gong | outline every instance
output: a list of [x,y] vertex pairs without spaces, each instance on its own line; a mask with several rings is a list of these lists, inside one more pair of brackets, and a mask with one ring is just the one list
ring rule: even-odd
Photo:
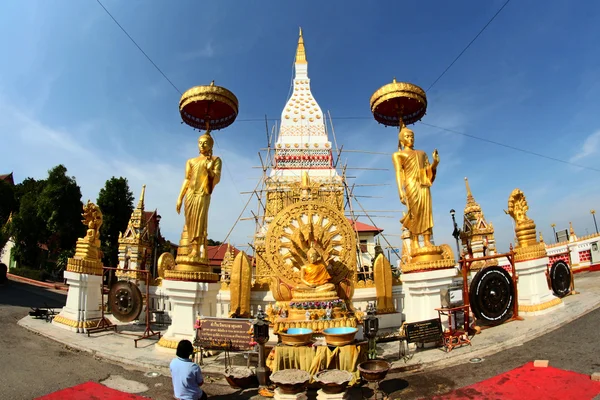
[[490,266],[479,271],[472,280],[470,287],[470,304],[473,312],[477,319],[492,322],[499,323],[503,322],[510,317],[512,309],[514,305],[514,289],[512,279],[508,272],[503,268],[495,266]]
[[571,284],[572,276],[571,271],[567,263],[561,260],[559,260],[553,264],[550,270],[551,285],[553,292],[556,296],[560,298],[564,297],[570,293],[571,289]]
[[112,313],[116,319],[122,322],[131,322],[138,318],[141,312],[143,304],[143,300],[141,292],[135,284],[124,280],[119,281],[111,287],[108,296],[108,300]]

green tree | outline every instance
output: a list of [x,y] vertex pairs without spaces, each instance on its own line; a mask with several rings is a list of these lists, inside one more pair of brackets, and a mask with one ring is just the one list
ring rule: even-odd
[[39,195],[38,204],[38,215],[45,221],[47,230],[49,234],[47,244],[51,256],[54,260],[62,250],[69,250],[73,248],[78,238],[85,234],[85,227],[81,221],[81,216],[83,204],[81,201],[81,191],[74,177],[67,176],[67,168],[62,164],[55,167],[50,170],[44,188]]
[[210,246],[217,246],[222,244],[224,242],[218,241],[216,241],[209,238],[207,241],[207,244]]
[[134,197],[129,187],[127,179],[122,177],[119,178],[113,177],[106,181],[104,188],[101,189],[98,196],[97,203],[103,215],[103,224],[100,231],[100,237],[104,254],[103,262],[107,266],[113,267],[117,266],[118,260],[118,241],[119,233],[125,231],[134,208],[133,203]]
[[[48,238],[48,234],[45,222],[38,214],[38,202],[39,192],[33,191],[27,193],[21,193],[20,200],[19,210],[13,217],[10,231],[15,243],[13,253],[16,260],[22,266],[34,268],[39,268],[42,260],[42,253],[40,245],[46,243]],[[30,188],[43,186],[43,182],[37,185],[30,185]],[[33,183],[30,180],[29,184]]]

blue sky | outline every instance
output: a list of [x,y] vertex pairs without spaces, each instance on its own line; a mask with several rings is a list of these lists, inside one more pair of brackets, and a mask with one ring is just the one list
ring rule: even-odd
[[[337,140],[345,149],[392,153],[397,143],[396,129],[379,126],[370,116],[369,99],[372,93],[394,77],[427,88],[504,3],[500,1],[479,2],[367,1],[295,2],[259,1],[178,2],[103,0],[103,4],[180,90],[213,81],[235,92],[241,104],[237,123],[217,133],[215,153],[224,160],[223,178],[213,196],[208,236],[221,241],[232,227],[248,197],[237,192],[251,190],[260,177],[258,149],[265,146],[265,128],[261,118],[278,119],[288,95],[299,26],[303,27],[313,95],[323,109],[332,112]],[[177,108],[180,95],[139,52],[96,1],[53,1],[1,2],[0,7],[0,114],[1,172],[13,171],[18,182],[29,176],[42,179],[50,167],[63,162],[81,186],[84,199],[95,199],[105,180],[114,175],[127,177],[137,197],[144,182],[147,186],[146,206],[160,210],[164,236],[178,242],[184,218],[175,214],[175,203],[183,176],[185,160],[196,155],[197,132],[181,124]],[[429,108],[422,121],[600,170],[600,124],[597,117],[600,104],[599,2],[579,2],[576,8],[567,1],[512,1],[428,94]],[[589,210],[600,205],[599,172],[553,161],[420,124],[414,125],[416,147],[429,153],[438,148],[441,161],[433,192],[436,243],[453,243],[449,209],[461,212],[465,204],[464,176],[469,177],[473,194],[496,229],[499,248],[505,250],[513,237],[511,221],[504,213],[510,192],[517,186],[527,195],[531,216],[550,242],[552,222],[565,229],[572,220],[579,235],[595,230]],[[367,210],[400,210],[390,156],[344,153],[341,160],[351,167],[387,168],[387,171],[354,171],[355,183],[386,183],[390,186],[360,188],[357,194],[382,198],[359,198]],[[395,246],[398,242],[400,212],[375,220]],[[254,229],[252,222],[240,222],[233,231],[231,242],[240,246],[247,244]]]

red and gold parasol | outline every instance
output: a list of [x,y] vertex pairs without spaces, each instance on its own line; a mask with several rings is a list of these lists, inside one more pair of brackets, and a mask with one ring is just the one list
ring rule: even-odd
[[387,126],[399,126],[412,124],[418,121],[426,114],[427,102],[425,91],[419,87],[410,83],[398,82],[394,78],[392,83],[385,85],[379,89],[371,96],[370,103],[371,111],[376,121]]
[[196,86],[186,91],[182,96],[180,100],[179,107],[181,117],[184,123],[194,128],[210,130],[217,130],[225,128],[234,122],[238,113],[238,101],[235,95],[227,89],[219,86],[215,86],[214,81],[209,85]]

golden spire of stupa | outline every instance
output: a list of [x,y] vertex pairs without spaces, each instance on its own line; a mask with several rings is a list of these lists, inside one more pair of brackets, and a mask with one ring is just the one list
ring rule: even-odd
[[481,207],[479,205],[475,200],[473,195],[472,194],[467,177],[464,178],[465,182],[467,195],[467,202],[465,207],[464,214],[467,214],[473,212],[479,212],[481,211]]
[[305,64],[307,63],[305,50],[302,32],[302,28],[300,26],[299,31],[299,36],[297,49],[295,61],[296,64]]

